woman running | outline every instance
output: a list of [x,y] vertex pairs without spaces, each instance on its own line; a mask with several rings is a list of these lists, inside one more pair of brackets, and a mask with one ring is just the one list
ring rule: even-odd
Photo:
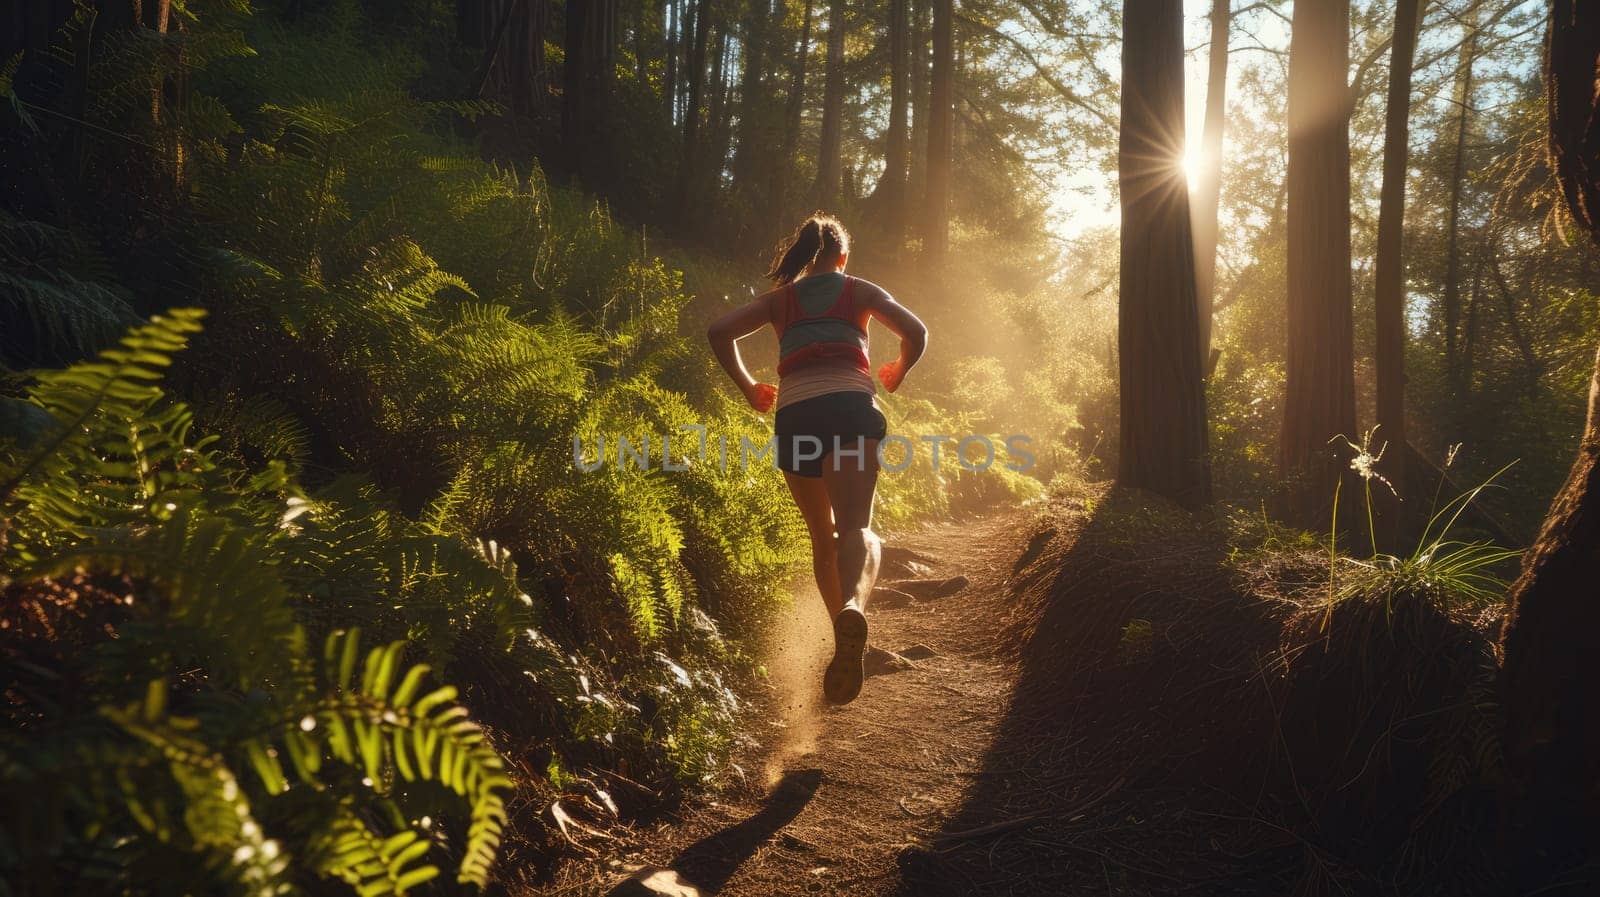
[[[756,411],[765,412],[775,406],[776,459],[808,528],[817,585],[834,625],[835,652],[824,676],[824,696],[833,703],[846,704],[858,696],[864,675],[863,661],[867,642],[866,603],[877,577],[881,559],[881,542],[870,528],[878,466],[877,449],[887,425],[877,406],[868,353],[868,321],[875,317],[900,338],[900,356],[877,370],[885,389],[893,393],[925,351],[928,330],[918,318],[877,285],[845,274],[851,239],[839,220],[819,213],[802,223],[775,259],[767,275],[778,287],[712,323],[707,335],[718,360]],[[770,324],[779,338],[778,387],[756,381],[745,368],[736,341]]]

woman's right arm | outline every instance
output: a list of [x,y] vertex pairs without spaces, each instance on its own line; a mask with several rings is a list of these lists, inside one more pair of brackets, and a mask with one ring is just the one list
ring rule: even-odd
[[776,389],[773,385],[758,382],[749,373],[743,362],[736,342],[771,322],[771,292],[760,296],[743,306],[726,313],[708,327],[707,336],[716,358],[753,408],[763,413],[771,409],[776,397]]

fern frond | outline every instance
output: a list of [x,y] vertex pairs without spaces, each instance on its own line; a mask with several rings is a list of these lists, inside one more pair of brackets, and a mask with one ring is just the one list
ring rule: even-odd
[[313,725],[299,725],[299,729],[319,739],[333,759],[361,770],[381,793],[394,787],[396,777],[406,782],[434,781],[467,801],[471,811],[458,881],[484,886],[506,823],[503,792],[511,787],[501,758],[488,743],[481,728],[471,721],[465,708],[455,703],[457,689],[447,685],[422,693],[429,667],[420,664],[401,670],[402,641],[375,648],[360,659],[360,632],[356,629],[331,633],[325,641],[322,668],[326,692],[312,713]]
[[[250,897],[275,897],[295,891],[286,875],[288,860],[277,841],[267,838],[253,815],[250,803],[230,768],[206,743],[186,733],[195,729],[198,721],[168,716],[165,680],[152,680],[142,703],[124,708],[102,708],[102,714],[128,733],[158,751],[184,799],[182,820],[188,842],[204,856],[204,863],[215,875]],[[124,794],[138,819],[138,792]]]

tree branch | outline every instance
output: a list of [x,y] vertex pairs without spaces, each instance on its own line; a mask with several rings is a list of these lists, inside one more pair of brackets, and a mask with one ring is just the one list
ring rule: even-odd
[[1109,128],[1118,128],[1118,122],[1108,114],[1082,98],[1074,91],[1049,72],[1031,50],[1015,38],[958,10],[956,19],[972,29],[1006,43],[1026,59],[1040,77],[1069,103],[1089,113]]

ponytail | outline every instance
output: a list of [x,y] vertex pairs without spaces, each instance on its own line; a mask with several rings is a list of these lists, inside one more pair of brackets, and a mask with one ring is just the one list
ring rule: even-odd
[[780,286],[792,283],[807,269],[836,258],[848,252],[850,236],[841,223],[831,216],[818,211],[800,225],[785,244],[781,244],[766,276]]

